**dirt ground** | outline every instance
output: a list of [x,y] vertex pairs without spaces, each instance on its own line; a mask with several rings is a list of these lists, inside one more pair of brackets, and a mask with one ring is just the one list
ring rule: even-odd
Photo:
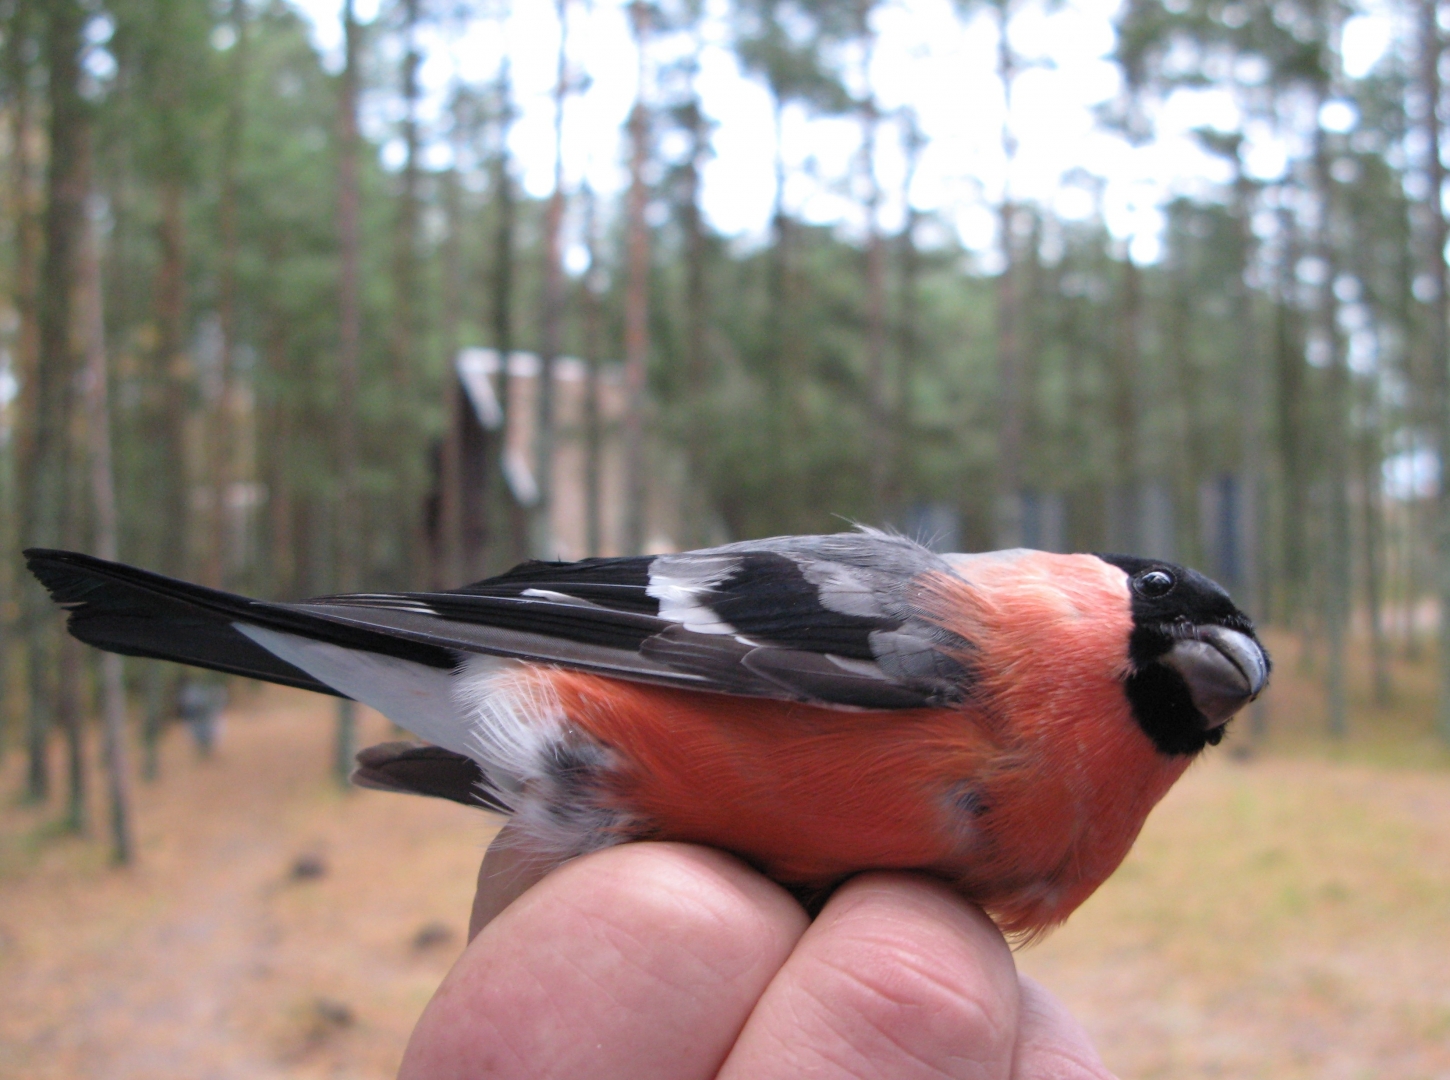
[[[111,869],[101,840],[56,837],[50,811],[5,806],[0,816],[0,1077],[150,1079],[392,1076],[412,1024],[462,945],[473,876],[492,829],[488,817],[452,804],[365,791],[341,794],[327,780],[331,707],[314,696],[271,688],[243,700],[228,714],[215,758],[199,761],[182,729],[166,741],[161,782],[139,789],[140,860],[132,870]],[[1063,929],[1020,954],[1020,965],[1055,990],[1089,1026],[1109,1066],[1123,1077],[1450,1078],[1450,772],[1434,754],[1392,765],[1335,760],[1333,754],[1257,754],[1246,760],[1221,751],[1192,770],[1155,813],[1126,865]],[[20,762],[13,752],[0,770],[0,791],[18,791]],[[392,737],[382,718],[364,713],[364,739]]]
[[[184,729],[174,729],[164,748],[161,782],[138,789],[139,859],[134,869],[111,869],[102,843],[36,836],[42,818],[17,808],[5,810],[5,846],[0,861],[0,1052],[0,1077],[164,1078],[381,1077],[394,1073],[410,1028],[461,947],[478,859],[493,831],[489,818],[454,804],[366,791],[338,792],[327,775],[331,734],[331,704],[314,695],[271,688],[228,713],[215,757],[198,761]],[[360,725],[366,742],[394,737],[390,724],[364,710]],[[16,791],[19,775],[10,775],[4,788]]]

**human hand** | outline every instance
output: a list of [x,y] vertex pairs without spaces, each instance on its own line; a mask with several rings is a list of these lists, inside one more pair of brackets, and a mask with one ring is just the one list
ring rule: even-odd
[[865,1078],[960,1077],[1024,1080],[1111,1080],[1079,1024],[1044,989],[1016,972],[1010,951],[996,927],[980,910],[931,878],[901,873],[864,874],[843,884],[812,923],[788,892],[740,862],[713,849],[666,843],[631,843],[574,860],[537,882],[539,868],[497,843],[483,864],[469,945],[424,1011],[405,1053],[399,1080],[462,1080],[466,1078],[751,1078],[836,1076]]

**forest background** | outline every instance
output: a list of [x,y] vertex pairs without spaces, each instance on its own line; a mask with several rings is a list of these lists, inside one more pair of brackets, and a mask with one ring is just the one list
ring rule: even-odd
[[[139,715],[145,770],[177,695],[167,666],[83,659],[17,556],[23,545],[81,548],[235,591],[285,598],[347,590],[450,587],[530,556],[554,557],[547,473],[531,499],[503,480],[505,427],[484,441],[483,532],[464,534],[455,354],[471,345],[582,359],[594,390],[609,371],[623,380],[624,415],[571,436],[622,443],[626,470],[618,542],[604,542],[597,476],[587,484],[589,555],[644,550],[646,490],[666,459],[682,463],[691,504],[681,545],[880,522],[957,551],[1009,546],[1142,552],[1199,566],[1225,583],[1256,618],[1298,635],[1298,662],[1326,681],[1326,730],[1347,731],[1346,649],[1358,633],[1372,662],[1374,694],[1389,698],[1392,654],[1417,655],[1433,636],[1444,565],[1438,471],[1447,415],[1442,11],[1433,0],[1357,6],[1330,0],[1131,0],[1099,13],[1115,78],[1090,104],[1097,132],[1129,150],[1164,146],[1163,123],[1186,98],[1218,103],[1175,145],[1196,155],[1178,180],[1128,198],[1087,163],[1022,183],[1021,111],[1002,107],[1051,64],[1029,31],[1073,7],[1018,0],[906,5],[765,0],[541,5],[390,0],[365,17],[343,0],[336,42],[321,42],[313,12],[275,0],[3,0],[0,19],[0,753],[28,753],[25,797],[44,803],[56,787],[46,749],[58,732],[70,746],[69,814],[83,814],[83,732],[90,716],[105,715],[115,799],[123,803],[128,698]],[[993,154],[943,183],[923,183],[935,141],[925,103],[879,85],[883,25],[927,15],[978,47],[1001,116]],[[612,17],[635,86],[617,127],[565,123],[608,74],[589,70],[602,16]],[[701,84],[722,55],[763,99],[769,123],[726,141]],[[521,137],[522,14],[551,35],[548,139]],[[726,190],[752,167],[771,204],[753,227],[711,217],[708,189]],[[551,393],[537,394],[529,421],[538,461],[563,437]],[[1367,61],[1344,48],[1369,26],[1384,39]],[[801,154],[808,131],[837,152]],[[343,712],[338,759],[346,762],[351,718]]]

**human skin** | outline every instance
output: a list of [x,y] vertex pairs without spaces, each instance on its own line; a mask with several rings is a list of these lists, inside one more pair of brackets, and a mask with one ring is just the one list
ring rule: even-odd
[[547,874],[505,843],[492,848],[481,870],[468,946],[421,1016],[405,1053],[399,1080],[588,1077],[598,1080],[766,1080],[803,1077],[1100,1080],[1110,1077],[1080,1026],[1048,992],[1016,972],[1010,949],[993,923],[978,909],[932,878],[904,873],[864,873],[839,888],[813,922],[788,892],[741,862],[713,849],[670,843],[632,843],[578,858]]

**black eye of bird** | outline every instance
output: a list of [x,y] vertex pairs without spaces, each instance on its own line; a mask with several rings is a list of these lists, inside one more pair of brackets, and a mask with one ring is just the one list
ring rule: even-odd
[[1152,599],[1161,597],[1167,594],[1175,585],[1175,578],[1168,572],[1161,569],[1153,569],[1140,574],[1135,580],[1135,586],[1138,593],[1144,597]]

